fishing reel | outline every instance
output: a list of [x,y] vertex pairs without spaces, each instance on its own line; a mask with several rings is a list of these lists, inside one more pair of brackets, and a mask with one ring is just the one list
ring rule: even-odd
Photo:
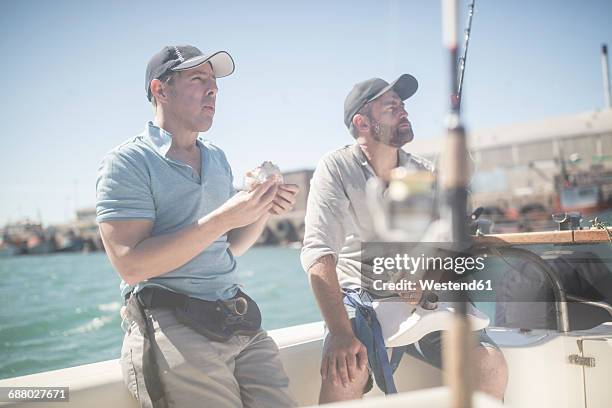
[[[439,195],[435,172],[398,167],[391,172],[387,188],[382,180],[374,177],[370,178],[366,186],[367,203],[374,220],[374,226],[378,239],[389,242],[451,242],[450,225],[439,217],[438,210]],[[489,234],[493,223],[488,219],[480,218],[484,211],[484,207],[478,207],[471,214],[466,216],[467,229],[470,235]]]
[[369,179],[366,186],[367,203],[373,217],[375,231],[379,239],[383,241],[404,242],[418,242],[423,240],[434,219],[436,206],[436,184],[434,175],[431,171],[411,169],[403,167],[399,167],[391,171],[387,189],[383,180],[373,177]]

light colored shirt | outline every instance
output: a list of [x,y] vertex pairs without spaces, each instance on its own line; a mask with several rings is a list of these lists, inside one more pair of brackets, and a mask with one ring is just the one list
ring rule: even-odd
[[[201,175],[196,174],[191,166],[166,156],[173,140],[171,134],[149,122],[143,133],[119,145],[105,156],[99,168],[96,188],[97,196],[96,209],[98,221],[146,219],[153,221],[152,236],[172,233],[195,223],[202,217],[219,207],[235,193],[231,169],[223,151],[208,141],[199,138],[195,141],[201,152]],[[147,286],[157,286],[205,300],[227,299],[235,295],[239,286],[235,260],[230,251],[226,235],[222,235],[204,250],[182,266],[156,277],[140,282],[133,286],[121,281],[121,291],[124,296],[132,290],[136,292]]]
[[[320,258],[326,255],[333,255],[337,263],[336,269],[340,286],[344,288],[362,288],[362,278],[367,280],[372,278],[366,272],[362,277],[361,250],[361,242],[376,241],[373,217],[368,208],[366,193],[366,184],[369,179],[376,176],[359,145],[354,144],[326,154],[319,162],[313,176],[308,198],[305,222],[305,233],[301,257],[302,266],[306,272]],[[419,170],[434,171],[433,165],[425,159],[398,149],[398,165]],[[363,272],[367,270],[364,264]]]

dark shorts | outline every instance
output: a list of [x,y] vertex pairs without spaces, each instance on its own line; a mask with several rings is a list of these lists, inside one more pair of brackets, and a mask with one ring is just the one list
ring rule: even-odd
[[[440,369],[443,369],[442,354],[442,331],[437,331],[424,336],[421,340],[408,346],[406,353],[427,363]],[[364,393],[369,392],[373,387],[373,373],[377,380],[382,377],[382,372],[377,366],[374,350],[368,346],[372,344],[372,332],[360,333],[356,331],[354,322],[355,318],[351,319],[356,337],[366,346],[368,354],[368,361],[369,377],[366,385],[364,389]],[[493,348],[499,350],[499,348],[493,340],[488,335],[485,329],[476,332],[478,345],[484,347]],[[330,334],[326,330],[326,337]]]

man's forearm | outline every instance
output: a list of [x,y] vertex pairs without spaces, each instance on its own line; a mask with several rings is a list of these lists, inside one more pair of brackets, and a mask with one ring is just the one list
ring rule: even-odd
[[[167,273],[187,263],[209,246],[222,235],[228,232],[232,227],[221,213],[214,211],[203,217],[196,223],[172,233],[148,237],[132,245],[128,243],[112,246],[106,245],[109,258],[122,277],[127,283],[132,284]],[[113,232],[112,223],[100,227],[106,230],[102,236],[108,235],[111,239]]]
[[331,333],[352,333],[352,329],[350,321],[344,307],[341,289],[337,279],[335,258],[331,255],[326,255],[317,260],[310,268],[308,272],[310,283],[319,307],[327,326]]
[[228,232],[228,240],[232,254],[236,256],[240,256],[246,252],[257,240],[263,231],[266,225],[270,215],[266,213],[255,222],[244,227],[234,229]]

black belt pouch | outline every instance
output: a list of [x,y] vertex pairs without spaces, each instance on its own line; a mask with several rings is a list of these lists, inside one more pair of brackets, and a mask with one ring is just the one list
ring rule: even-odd
[[226,342],[234,335],[240,335],[253,336],[261,329],[261,314],[256,302],[240,290],[233,298],[227,300],[207,301],[172,292],[157,288],[144,288],[140,297],[144,302],[146,307],[168,307],[173,309],[177,320],[213,341]]

